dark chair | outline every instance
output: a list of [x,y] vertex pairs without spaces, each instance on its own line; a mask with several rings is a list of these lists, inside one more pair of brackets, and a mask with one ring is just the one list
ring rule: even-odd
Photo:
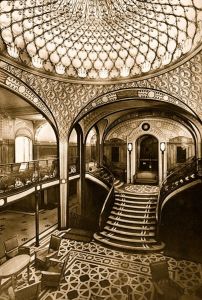
[[154,289],[154,299],[157,300],[161,300],[159,299],[166,300],[176,300],[180,298],[183,294],[183,290],[181,286],[179,285],[169,277],[168,267],[168,263],[164,260],[165,261],[161,261],[155,262],[150,264],[150,267]]
[[14,236],[8,239],[9,240],[4,241],[5,253],[6,258],[8,259],[20,254],[26,254],[30,255],[30,248],[26,246],[19,246],[17,236]]
[[48,266],[48,262],[51,257],[57,256],[60,246],[61,242],[61,238],[55,235],[51,235],[49,246],[48,248],[42,248],[36,251],[35,252],[35,263],[38,268],[46,269]]
[[24,287],[23,288],[14,290],[13,287],[9,287],[8,291],[9,299],[10,300],[38,300],[41,288],[41,282],[39,281]]
[[65,274],[66,267],[69,259],[69,254],[68,254],[64,261],[62,261],[52,258],[50,258],[49,262],[49,266],[47,270],[41,272],[42,276],[41,278],[42,288],[47,287],[52,287],[59,288],[61,280],[62,280]]

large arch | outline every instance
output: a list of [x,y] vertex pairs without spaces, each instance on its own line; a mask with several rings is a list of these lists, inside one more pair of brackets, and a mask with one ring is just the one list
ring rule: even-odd
[[178,98],[172,95],[160,90],[150,88],[140,87],[135,87],[133,88],[128,88],[116,90],[107,93],[97,97],[92,100],[84,107],[81,110],[75,118],[73,124],[77,122],[90,113],[94,111],[99,107],[112,103],[124,101],[129,100],[145,100],[160,101],[165,103],[172,104],[183,109],[188,112],[198,120],[200,121],[200,117],[196,114],[194,110],[189,107],[188,105]]
[[27,102],[31,105],[35,107],[53,126],[55,131],[58,131],[56,122],[54,117],[52,113],[47,106],[43,101],[31,88],[18,78],[10,74],[6,74],[8,73],[0,69],[0,86],[1,86],[20,96],[21,97]]

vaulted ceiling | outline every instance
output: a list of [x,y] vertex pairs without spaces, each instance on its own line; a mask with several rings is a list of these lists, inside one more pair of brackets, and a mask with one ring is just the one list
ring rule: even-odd
[[0,1],[0,25],[2,42],[5,47],[4,54],[22,64],[52,74],[57,74],[63,78],[80,79],[91,81],[97,81],[110,79],[115,81],[119,79],[140,77],[148,73],[154,73],[169,66],[174,65],[186,57],[198,47],[202,36],[202,0],[196,0],[75,0],[39,0],[11,1]]

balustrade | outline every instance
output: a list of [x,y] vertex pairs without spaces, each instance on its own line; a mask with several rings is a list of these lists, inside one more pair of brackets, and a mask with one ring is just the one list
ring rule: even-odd
[[16,163],[0,164],[0,193],[5,193],[37,183],[57,178],[59,176],[58,169],[58,159],[46,159],[42,160],[37,160],[26,162]]
[[157,218],[160,219],[162,205],[166,197],[173,192],[183,186],[195,180],[199,177],[199,167],[201,164],[201,160],[197,159],[193,157],[189,159],[184,163],[174,169],[171,170],[166,178],[163,182],[160,188],[158,200]]

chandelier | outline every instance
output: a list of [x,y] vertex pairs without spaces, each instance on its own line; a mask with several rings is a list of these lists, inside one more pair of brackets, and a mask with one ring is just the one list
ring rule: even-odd
[[117,0],[115,1],[111,0],[64,0],[63,5],[65,6],[69,13],[70,17],[89,19],[96,18],[96,19],[113,18],[118,14],[122,14],[126,12],[127,9],[126,0]]

